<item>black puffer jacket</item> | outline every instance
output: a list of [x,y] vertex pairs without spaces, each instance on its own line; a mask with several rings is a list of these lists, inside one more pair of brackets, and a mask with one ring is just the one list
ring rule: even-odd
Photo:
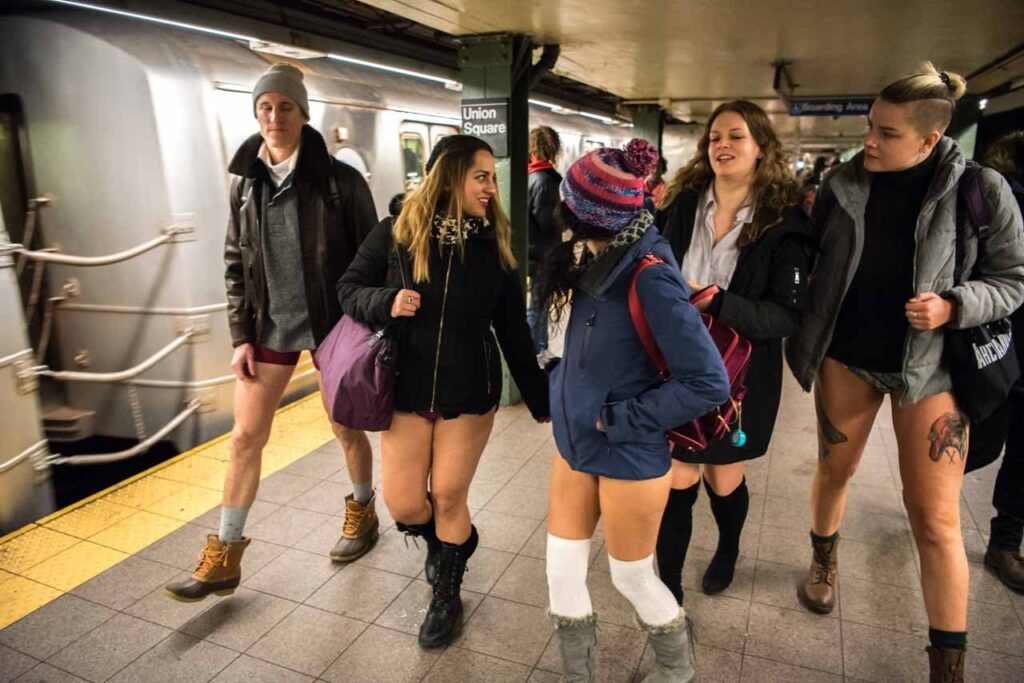
[[[298,196],[299,237],[306,297],[305,304],[315,342],[319,345],[341,316],[341,309],[332,291],[337,280],[349,265],[359,246],[378,219],[367,182],[357,170],[332,158],[321,135],[307,124],[302,130],[301,146],[293,180]],[[267,308],[267,284],[263,256],[264,247],[260,213],[262,204],[261,196],[268,174],[266,166],[257,156],[264,140],[256,133],[242,144],[229,165],[229,171],[234,174],[230,194],[230,214],[225,243],[226,282],[229,324],[233,346],[258,342]]]
[[404,248],[395,246],[390,218],[379,223],[363,243],[351,265],[337,283],[338,297],[345,314],[372,326],[381,326],[391,321],[391,306],[400,288],[413,289],[421,294],[421,306],[414,317],[400,319],[396,403],[407,410],[443,413],[481,413],[497,404],[501,393],[502,374],[498,343],[507,361],[513,377],[534,418],[549,418],[548,379],[537,363],[525,317],[524,296],[517,272],[502,270],[493,229],[486,229],[466,240],[464,260],[455,248],[442,254],[433,248],[429,266],[429,282],[412,284],[412,260]]
[[[713,299],[708,312],[752,342],[752,354],[746,377],[747,395],[743,402],[742,427],[748,438],[745,446],[737,448],[727,441],[715,441],[705,452],[697,453],[677,451],[674,456],[689,462],[725,464],[759,457],[766,452],[772,435],[781,396],[783,358],[782,353],[783,338],[800,330],[802,314],[807,307],[807,277],[813,261],[813,248],[804,214],[796,207],[784,210],[782,222],[770,228],[753,243],[742,247],[730,286]],[[677,261],[681,263],[691,244],[700,194],[693,192],[683,192],[667,207],[656,215],[656,222],[669,242]]]

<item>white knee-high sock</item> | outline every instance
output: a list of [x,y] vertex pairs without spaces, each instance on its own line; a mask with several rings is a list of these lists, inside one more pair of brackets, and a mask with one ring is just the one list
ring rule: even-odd
[[571,540],[558,537],[548,533],[547,540],[546,569],[549,589],[550,612],[559,616],[576,618],[589,616],[594,611],[586,582],[589,561],[590,539],[582,540]]
[[671,592],[654,573],[653,554],[643,559],[635,561],[621,561],[609,556],[609,562],[612,581],[616,588],[633,606],[642,622],[650,626],[658,626],[667,624],[679,616],[680,610]]

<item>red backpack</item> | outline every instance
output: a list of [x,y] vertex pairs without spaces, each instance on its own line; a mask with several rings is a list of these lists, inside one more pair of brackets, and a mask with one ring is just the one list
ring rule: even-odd
[[[742,429],[742,402],[747,390],[744,382],[752,351],[752,344],[730,327],[716,322],[712,316],[702,313],[701,316],[722,358],[729,381],[730,393],[729,400],[707,414],[689,423],[670,429],[667,434],[670,441],[685,448],[696,451],[705,450],[711,441],[729,438],[734,446],[741,447],[746,443],[746,436]],[[671,377],[663,355],[657,346],[643,312],[637,291],[637,284],[640,274],[650,266],[664,261],[648,253],[633,272],[628,301],[634,327],[663,382],[671,381]]]

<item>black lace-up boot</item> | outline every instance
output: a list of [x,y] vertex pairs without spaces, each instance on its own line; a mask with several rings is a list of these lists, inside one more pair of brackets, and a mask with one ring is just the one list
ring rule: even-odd
[[475,527],[471,527],[471,537],[462,544],[454,544],[439,542],[441,546],[437,577],[433,587],[433,597],[419,632],[418,644],[424,648],[437,648],[450,644],[460,635],[463,624],[463,606],[460,593],[467,562],[477,547],[479,537]]
[[396,529],[407,536],[423,538],[427,546],[427,555],[424,567],[425,578],[430,585],[434,585],[437,577],[441,551],[441,543],[436,534],[435,518],[432,516],[430,520],[422,524],[404,524],[396,521]]

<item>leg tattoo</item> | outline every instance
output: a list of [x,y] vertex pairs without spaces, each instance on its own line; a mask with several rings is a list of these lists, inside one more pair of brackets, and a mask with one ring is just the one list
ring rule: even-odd
[[928,437],[930,443],[929,456],[932,461],[937,462],[945,455],[949,458],[950,463],[956,462],[957,458],[962,462],[966,456],[967,434],[967,426],[962,416],[957,413],[947,412],[935,421],[931,427]]
[[829,453],[828,447],[843,443],[848,441],[848,437],[834,426],[826,414],[820,395],[820,390],[816,384],[814,392],[815,404],[817,418],[820,431],[819,440],[819,459],[823,460],[828,457]]

